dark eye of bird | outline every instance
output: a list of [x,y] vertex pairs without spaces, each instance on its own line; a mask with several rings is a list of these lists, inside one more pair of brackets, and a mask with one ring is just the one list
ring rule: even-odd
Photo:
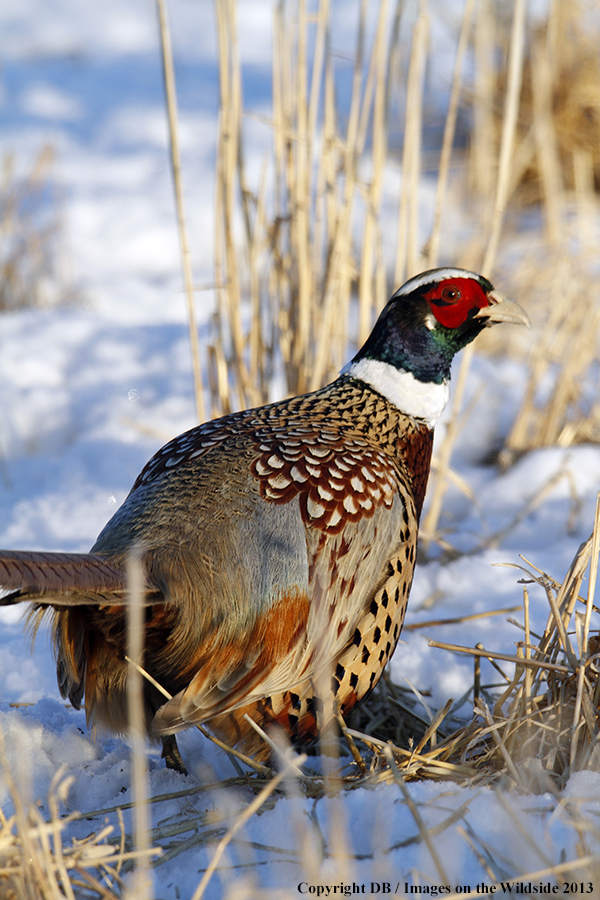
[[461,298],[461,294],[459,290],[454,287],[446,287],[442,289],[441,295],[442,299],[448,302],[455,302]]

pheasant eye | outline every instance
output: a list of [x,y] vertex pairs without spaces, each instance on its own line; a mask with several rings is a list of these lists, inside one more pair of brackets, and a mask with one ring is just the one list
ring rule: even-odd
[[441,292],[441,298],[445,301],[451,303],[457,302],[461,297],[461,292],[455,287],[449,286],[443,288]]

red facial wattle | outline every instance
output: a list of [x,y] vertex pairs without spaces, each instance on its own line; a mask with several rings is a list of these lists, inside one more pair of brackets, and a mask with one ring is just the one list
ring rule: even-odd
[[430,291],[426,293],[425,297],[436,320],[446,328],[457,328],[476,315],[479,310],[489,305],[489,300],[485,292],[478,282],[472,279],[458,277],[449,279],[439,283]]

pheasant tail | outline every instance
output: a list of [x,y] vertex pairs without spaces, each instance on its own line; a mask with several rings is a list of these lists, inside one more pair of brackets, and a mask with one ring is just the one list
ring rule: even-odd
[[0,598],[0,606],[9,605],[26,600],[40,599],[54,606],[73,606],[93,604],[112,603],[123,597],[127,589],[127,579],[125,571],[110,562],[100,554],[15,551],[0,551],[0,585],[11,593]]

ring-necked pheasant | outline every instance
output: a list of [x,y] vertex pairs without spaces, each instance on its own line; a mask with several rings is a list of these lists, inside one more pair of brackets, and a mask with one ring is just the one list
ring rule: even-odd
[[252,748],[254,735],[243,716],[246,711],[263,726],[276,720],[297,740],[314,737],[319,724],[323,687],[332,691],[344,715],[375,686],[398,641],[413,576],[419,519],[429,471],[434,424],[447,402],[451,359],[486,327],[498,322],[529,324],[524,310],[498,293],[485,278],[467,271],[445,267],[411,278],[388,302],[367,341],[335,381],[317,392],[209,421],[172,440],[147,463],[120,509],[106,525],[89,554],[0,551],[0,586],[12,592],[0,599],[2,605],[33,600],[32,617],[52,608],[59,689],[78,709],[84,697],[87,720],[121,733],[127,729],[126,650],[127,557],[134,546],[140,551],[145,578],[145,668],[174,696],[168,703],[150,683],[144,687],[148,733],[162,737],[167,765],[185,771],[173,734],[193,724],[206,723],[220,738]]

